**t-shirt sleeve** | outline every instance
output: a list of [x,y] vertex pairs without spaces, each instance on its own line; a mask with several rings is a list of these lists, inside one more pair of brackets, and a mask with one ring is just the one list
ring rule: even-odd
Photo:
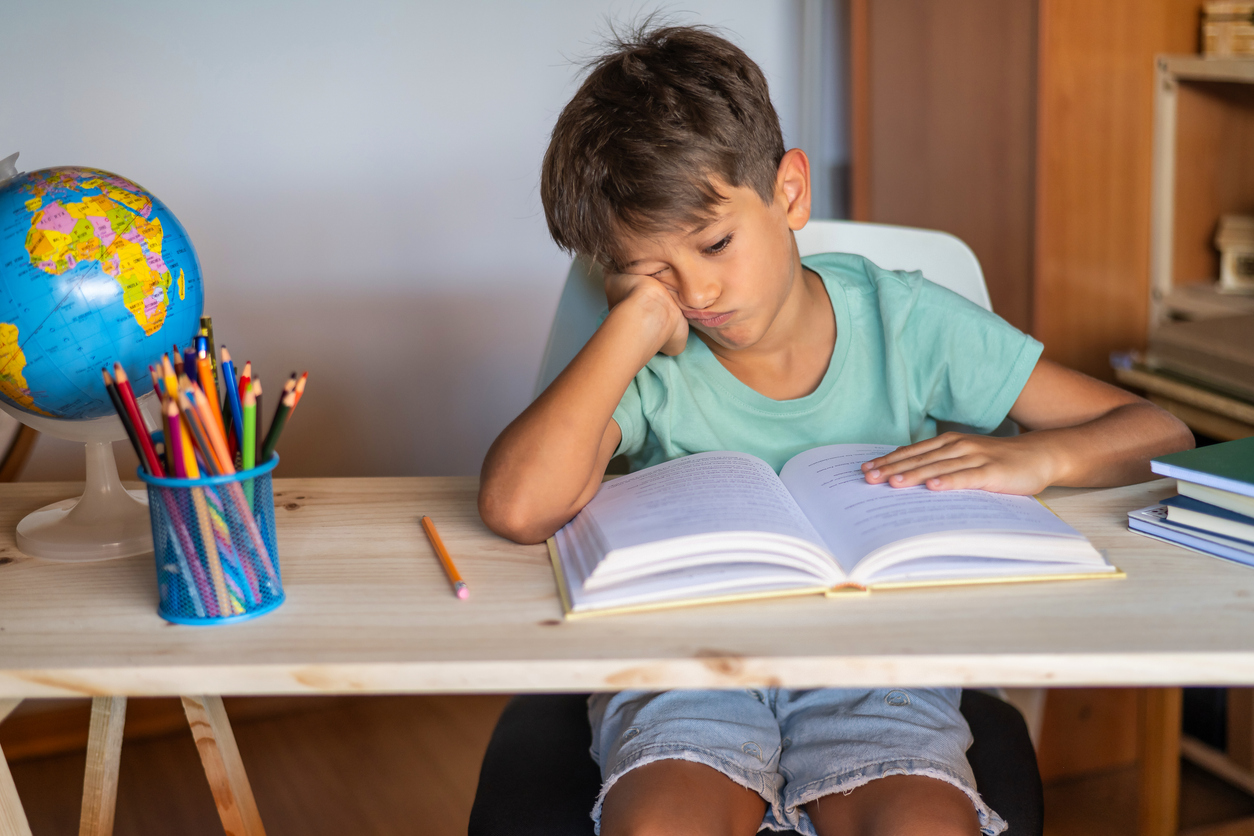
[[1004,420],[1028,380],[1043,350],[1043,345],[994,314],[953,292],[928,281],[921,281],[913,307],[900,335],[915,359],[911,364],[913,395],[926,413],[935,419],[968,425],[980,432],[990,432]]
[[617,423],[622,434],[622,438],[614,454],[632,456],[638,453],[644,448],[647,436],[648,428],[639,387],[639,374],[629,384],[624,394],[612,415],[613,420]]

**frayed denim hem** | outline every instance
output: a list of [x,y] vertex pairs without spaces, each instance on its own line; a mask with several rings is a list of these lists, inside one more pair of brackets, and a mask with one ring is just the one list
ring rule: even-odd
[[784,812],[797,830],[805,836],[818,836],[807,816],[801,815],[801,808],[806,804],[821,797],[838,793],[846,794],[879,778],[897,775],[916,775],[934,778],[952,785],[964,792],[976,807],[982,835],[996,836],[1007,829],[1008,824],[982,800],[978,792],[961,777],[943,764],[924,759],[903,759],[869,764],[812,782],[794,789],[789,787],[786,792]]
[[757,793],[765,800],[768,806],[768,818],[771,811],[780,811],[782,802],[779,790],[768,783],[765,777],[767,773],[747,770],[709,750],[687,745],[658,744],[639,749],[618,763],[604,781],[591,814],[595,827],[595,834],[600,834],[601,813],[604,800],[608,792],[617,781],[631,770],[662,760],[681,760],[702,764],[718,771],[739,785]]

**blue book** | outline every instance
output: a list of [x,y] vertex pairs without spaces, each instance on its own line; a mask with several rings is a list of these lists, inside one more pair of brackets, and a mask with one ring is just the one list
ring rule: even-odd
[[1243,439],[1222,443],[1166,455],[1152,460],[1150,469],[1157,474],[1254,498],[1254,436]]
[[1175,496],[1162,501],[1168,509],[1167,519],[1171,522],[1202,529],[1216,534],[1238,539],[1254,544],[1254,518],[1214,505],[1209,504],[1186,496]]
[[1167,507],[1159,504],[1127,513],[1129,529],[1137,533],[1177,545],[1206,554],[1223,558],[1254,567],[1254,544],[1216,535],[1202,530],[1170,523],[1167,519]]

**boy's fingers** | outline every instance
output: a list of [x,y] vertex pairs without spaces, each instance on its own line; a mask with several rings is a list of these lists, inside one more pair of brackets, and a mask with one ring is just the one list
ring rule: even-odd
[[948,444],[936,449],[908,458],[881,465],[864,471],[868,481],[873,483],[885,480],[898,474],[903,474],[934,463],[975,455],[975,451],[960,448],[952,444]]
[[948,433],[901,447],[883,456],[871,460],[861,465],[864,471],[907,459],[919,454],[942,448],[951,444],[960,439],[960,435]]
[[985,464],[987,460],[979,456],[970,455],[953,458],[946,458],[934,463],[916,468],[903,473],[896,474],[888,478],[888,484],[893,487],[909,487],[922,484],[928,479],[980,467]]

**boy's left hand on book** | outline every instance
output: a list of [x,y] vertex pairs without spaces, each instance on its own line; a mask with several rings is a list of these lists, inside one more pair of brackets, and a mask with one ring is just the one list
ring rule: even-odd
[[861,466],[867,482],[874,484],[886,482],[893,487],[909,487],[923,484],[933,490],[976,489],[1008,494],[1035,495],[1052,483],[1052,455],[1030,434],[1005,438],[949,432],[896,450],[888,454],[865,463]]

